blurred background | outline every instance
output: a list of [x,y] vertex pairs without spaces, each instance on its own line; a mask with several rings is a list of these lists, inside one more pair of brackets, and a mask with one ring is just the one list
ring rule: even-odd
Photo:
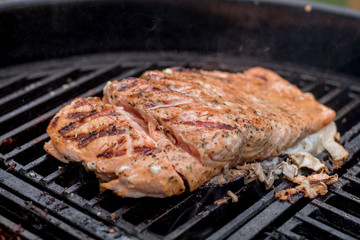
[[328,4],[344,7],[350,8],[358,10],[360,10],[360,0],[305,0],[303,1],[312,2],[316,2]]

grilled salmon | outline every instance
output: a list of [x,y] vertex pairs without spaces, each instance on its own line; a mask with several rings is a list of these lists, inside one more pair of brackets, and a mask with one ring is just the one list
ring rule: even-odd
[[179,68],[172,68],[161,71],[147,71],[139,78],[127,78],[120,81],[108,82],[104,89],[103,102],[96,98],[77,99],[54,116],[47,130],[52,140],[45,145],[46,150],[55,157],[63,161],[78,161],[83,163],[85,167],[96,172],[102,182],[103,187],[114,191],[118,195],[126,197],[141,197],[145,196],[164,197],[179,194],[185,190],[185,184],[192,191],[224,170],[246,162],[259,161],[275,156],[298,141],[333,121],[335,115],[334,111],[317,102],[311,94],[304,93],[272,71],[257,66],[242,73],[232,73]]

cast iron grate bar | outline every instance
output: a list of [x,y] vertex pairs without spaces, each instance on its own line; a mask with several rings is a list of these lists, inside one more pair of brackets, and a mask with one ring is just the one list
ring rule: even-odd
[[48,156],[44,154],[40,157],[24,166],[23,169],[25,172],[29,172],[29,171],[34,169],[35,168],[39,167],[39,165],[46,163],[47,163],[48,160]]
[[[18,208],[33,209],[34,221],[27,222],[34,227],[38,224],[36,221],[40,221],[40,226],[42,226],[44,231],[51,236],[53,229],[61,230],[62,227],[66,228],[63,234],[67,233],[70,238],[70,234],[73,236],[69,239],[97,238],[102,239],[110,239],[112,238],[109,232],[110,227],[105,225],[101,225],[98,221],[90,217],[58,199],[54,197],[49,198],[48,193],[42,191],[16,178],[12,175],[0,169],[0,178],[2,179],[1,186],[5,189],[9,190],[13,193],[0,192],[1,196],[8,199],[9,202],[17,202]],[[83,231],[75,230],[77,226],[81,226]],[[7,204],[6,209],[5,210],[16,204]],[[20,197],[24,196],[29,199],[24,200],[20,199]],[[14,191],[21,196],[17,196],[13,195]],[[47,233],[46,227],[50,227]],[[121,232],[118,228],[117,233]],[[98,226],[98,228],[94,228],[94,226]]]
[[328,199],[326,199],[326,203],[349,214],[359,218],[360,216],[360,209],[358,208],[358,204],[360,204],[359,198],[351,194],[339,189],[334,188],[330,190],[333,194],[329,195]]
[[[333,99],[334,99],[338,98],[340,94],[347,96],[348,94],[349,85],[345,84],[341,84],[340,86],[327,93],[327,94],[317,100],[323,104],[327,104]],[[338,107],[334,106],[333,105],[333,109],[341,107],[340,104]]]
[[[24,100],[30,101],[35,98],[42,95],[46,94],[58,87],[66,88],[69,85],[67,84],[72,82],[72,79],[76,79],[80,77],[89,73],[91,71],[83,72],[76,70],[72,69],[61,71],[60,73],[52,75],[50,77],[43,79],[33,79],[34,82],[26,83],[20,83],[25,85],[17,87],[11,86],[7,88],[0,89],[6,92],[0,100],[0,104],[3,109],[0,114],[4,114],[12,110],[21,106]],[[14,91],[10,90],[15,88],[20,90]]]
[[24,166],[31,163],[33,161],[42,155],[43,145],[45,141],[49,139],[48,135],[45,133],[37,137],[30,142],[28,142],[18,147],[12,151],[7,154],[4,155],[6,159],[9,159],[14,158],[14,160]]
[[354,240],[356,239],[337,230],[328,226],[328,225],[322,223],[307,216],[301,215],[302,214],[297,214],[297,218],[302,221],[302,225],[295,227],[294,232],[302,234],[304,234],[306,238],[313,239],[335,239],[350,240]]
[[[196,238],[204,238],[208,233],[206,230],[213,221],[219,221],[219,223],[229,221],[229,219],[217,219],[222,211],[227,212],[227,214],[231,214],[234,219],[227,226],[228,230],[231,228],[235,229],[243,223],[251,219],[268,205],[274,202],[274,189],[267,193],[264,197],[260,199],[262,194],[252,192],[252,188],[258,188],[260,187],[253,184],[237,191],[233,191],[236,195],[240,197],[239,201],[236,203],[232,203],[228,197],[224,197],[228,200],[229,204],[219,205],[213,203],[202,211],[198,213],[195,217],[190,219],[165,237],[168,239],[178,238],[183,239],[191,238],[192,236],[196,236]],[[215,233],[207,239],[221,239],[225,235]],[[212,226],[212,232],[220,228],[223,230],[223,223],[218,226]],[[281,189],[288,185],[286,183],[282,183],[275,189]],[[196,231],[198,228],[205,229],[205,231]],[[253,201],[247,201],[246,197],[250,197]],[[255,199],[259,199],[254,205],[253,202]],[[241,196],[245,196],[242,199]]]
[[311,217],[332,227],[341,231],[345,231],[349,235],[356,238],[360,236],[360,230],[359,226],[360,220],[358,217],[348,214],[340,209],[338,209],[318,200],[314,200],[310,205],[315,205],[318,209],[313,213]]
[[41,240],[44,239],[38,236],[38,235],[33,233],[27,229],[25,229],[20,225],[22,224],[17,224],[10,220],[0,215],[0,236],[4,238],[5,239],[16,239],[33,240],[38,239],[36,240]]
[[7,94],[9,93],[6,91],[12,88],[12,91],[14,88],[17,89],[20,87],[22,87],[28,83],[30,83],[25,80],[32,78],[28,78],[28,73],[25,73],[21,74],[17,74],[16,76],[12,76],[8,78],[4,79],[1,79],[0,84],[0,92],[2,95]]
[[[338,110],[337,124],[347,146],[352,152],[351,159],[340,174],[345,174],[341,179],[349,184],[343,188],[351,193],[339,193],[340,189],[332,189],[328,197],[344,198],[352,206],[359,206],[352,196],[357,190],[357,180],[344,172],[358,161],[359,130],[360,126],[359,97],[360,88],[355,86],[353,79],[335,74],[324,75],[318,71],[289,65],[261,64],[257,61],[227,57],[194,55],[170,54],[168,58],[163,54],[134,54],[128,53],[109,56],[98,56],[49,61],[48,67],[41,63],[35,63],[31,73],[14,67],[7,74],[13,73],[12,78],[20,83],[26,79],[31,79],[41,87],[53,81],[59,84],[49,93],[35,99],[20,109],[11,110],[0,119],[7,127],[2,130],[0,151],[5,160],[1,166],[10,172],[1,171],[37,191],[45,191],[54,198],[65,203],[76,212],[81,212],[83,216],[92,220],[85,225],[65,217],[62,212],[53,212],[53,208],[38,200],[36,204],[71,226],[96,238],[114,239],[117,235],[108,232],[110,227],[115,229],[117,233],[123,231],[142,239],[184,239],[195,236],[199,239],[224,239],[228,237],[241,236],[245,239],[254,239],[265,236],[288,237],[309,237],[300,232],[319,223],[320,229],[332,229],[348,236],[352,236],[307,215],[302,220],[296,214],[309,206],[318,207],[307,199],[299,197],[294,198],[295,205],[273,199],[274,190],[266,191],[260,183],[244,187],[241,179],[220,188],[206,188],[169,199],[122,199],[107,191],[102,193],[97,188],[98,181],[93,174],[84,172],[82,167],[73,164],[66,165],[45,154],[42,148],[43,143],[48,139],[45,130],[50,119],[61,107],[63,103],[67,103],[74,97],[101,96],[103,87],[108,80],[140,75],[145,70],[151,68],[163,68],[176,65],[209,69],[220,69],[236,72],[254,65],[262,65],[273,69],[303,89],[311,90],[320,101]],[[70,74],[76,72],[85,72],[84,76],[77,78],[66,87],[55,76],[67,76],[64,69],[68,69]],[[222,198],[229,199],[225,192],[229,189],[239,196],[239,202],[217,205],[213,202]],[[340,208],[345,212],[354,216],[346,220],[355,222],[359,213],[348,208]],[[285,182],[278,182],[275,191],[290,185]],[[327,204],[335,208],[339,208],[338,201],[328,200]],[[296,233],[285,228],[289,224],[295,228],[301,225]],[[33,199],[33,194],[27,191],[20,196]],[[25,97],[33,91],[31,89],[20,92]],[[18,188],[15,183],[13,194],[19,195]],[[10,125],[15,119],[22,119],[18,123]],[[105,229],[102,233],[98,233],[98,228]],[[2,70],[0,74],[5,75],[6,71]],[[247,229],[255,230],[250,233]]]

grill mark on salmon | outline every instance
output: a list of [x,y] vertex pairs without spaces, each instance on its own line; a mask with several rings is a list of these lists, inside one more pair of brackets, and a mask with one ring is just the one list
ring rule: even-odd
[[89,112],[81,112],[69,113],[67,116],[68,119],[74,119],[79,118],[83,120],[84,119],[90,117],[94,115],[99,114],[99,117],[104,116],[120,116],[119,114],[113,111],[106,112],[102,113],[99,113],[95,110],[93,110]]
[[123,82],[118,86],[117,90],[121,92],[121,91],[125,91],[127,89],[137,85],[138,81],[137,82],[136,78],[130,78],[126,79],[128,80],[127,82]]
[[59,130],[58,131],[60,134],[65,135],[70,131],[80,126],[81,125],[83,124],[79,121],[80,122],[71,122],[67,125]]
[[[79,142],[78,146],[79,148],[83,148],[87,146],[88,144],[97,139],[102,137],[120,135],[125,133],[125,129],[117,129],[116,126],[110,125],[110,126],[97,132],[93,131],[88,134],[65,135],[62,136],[66,138],[67,139],[77,141]],[[118,143],[121,144],[123,140],[120,139]]]
[[153,154],[161,152],[159,149],[146,147],[147,146],[142,146],[144,147],[135,147],[134,150],[135,153],[149,154]]
[[55,128],[57,124],[58,118],[59,120],[59,117],[55,117],[55,118],[51,123],[52,128]]
[[[135,147],[133,150],[134,153],[136,153],[148,155],[152,155],[156,156],[153,154],[159,153],[162,151],[160,150],[155,148],[145,147],[147,146],[143,146],[141,147]],[[110,148],[105,150],[105,151],[100,154],[97,155],[97,157],[104,157],[109,158],[115,156],[121,156],[126,154],[126,151],[114,151],[112,146]]]
[[266,77],[267,76],[264,76],[260,74],[256,73],[257,74],[252,75],[263,80],[267,82],[268,81]]
[[123,144],[126,143],[126,137],[123,136],[115,142],[113,142],[111,146],[96,156],[98,158],[104,158],[119,157],[125,155],[126,155],[127,151],[125,150],[121,150],[119,151],[115,149],[118,149],[124,146]]
[[97,111],[95,110],[93,110],[89,112],[81,112],[69,113],[67,116],[68,119],[82,118],[86,118],[91,116],[97,114]]
[[69,132],[79,127],[84,124],[85,124],[85,120],[88,118],[91,118],[92,120],[100,117],[109,116],[121,116],[117,113],[112,111],[107,111],[100,113],[95,110],[94,110],[90,112],[78,113],[80,112],[72,113],[68,114],[67,117],[69,119],[74,119],[79,118],[79,120],[74,122],[70,122],[70,123],[59,130],[59,133],[63,135],[65,135]]
[[124,137],[119,139],[118,138],[117,143],[118,145],[122,145],[125,141],[125,138]]
[[89,102],[85,99],[80,99],[76,101],[75,100],[74,104],[73,104],[75,109],[76,109],[87,104]]
[[100,138],[107,136],[111,136],[124,134],[125,133],[125,129],[118,129],[114,126],[109,126],[109,128],[100,130],[101,131],[97,132],[94,131],[87,135],[87,136],[80,138],[77,137],[76,140],[80,140],[78,145],[80,149],[81,148],[86,147],[88,144],[97,139]]
[[106,150],[105,152],[101,153],[96,156],[98,158],[107,158],[118,157],[126,155],[126,151],[125,150],[119,151],[114,151]]

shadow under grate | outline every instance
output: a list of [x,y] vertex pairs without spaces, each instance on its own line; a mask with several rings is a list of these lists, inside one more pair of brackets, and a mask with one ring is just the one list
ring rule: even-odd
[[354,222],[344,218],[340,215],[326,209],[320,209],[322,208],[315,210],[312,214],[308,215],[312,218],[341,231],[343,231],[348,234],[356,238],[356,237],[360,236],[360,231],[359,224],[354,223]]
[[63,163],[49,155],[45,155],[45,160],[41,163],[35,166],[32,170],[37,173],[44,177],[45,177],[62,167],[65,166],[65,163]]
[[67,166],[66,171],[55,180],[55,183],[65,188],[67,188],[73,185],[81,180],[85,179],[88,173],[86,171],[81,165],[76,165],[78,166]]
[[305,237],[305,239],[314,240],[323,240],[334,239],[334,236],[328,233],[328,232],[318,228],[311,224],[306,223],[302,223],[295,227],[295,228],[293,231],[301,236]]
[[100,201],[98,205],[103,209],[110,213],[112,213],[121,208],[128,208],[135,205],[140,201],[136,199],[124,198],[122,198],[114,194],[110,193],[109,192],[109,196],[104,199]]
[[91,176],[86,179],[89,179],[87,183],[76,191],[77,194],[85,199],[89,200],[94,198],[99,195],[100,191],[99,190],[99,181],[95,176],[95,174],[90,174]]

